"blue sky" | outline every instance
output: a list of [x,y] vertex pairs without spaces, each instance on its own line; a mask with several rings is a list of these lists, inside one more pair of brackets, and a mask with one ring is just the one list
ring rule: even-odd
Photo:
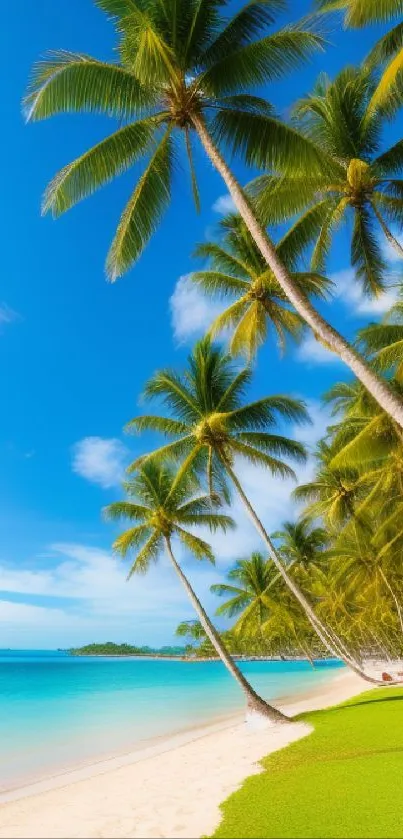
[[[191,609],[165,562],[146,579],[126,584],[124,570],[110,555],[112,529],[101,520],[100,509],[119,495],[118,485],[124,466],[142,443],[122,436],[122,426],[138,411],[138,399],[144,382],[158,366],[181,365],[194,339],[202,333],[211,315],[202,299],[189,291],[183,279],[194,266],[191,254],[195,244],[208,236],[228,203],[224,187],[201,152],[196,156],[202,184],[202,212],[198,217],[192,207],[188,182],[180,178],[173,204],[163,224],[136,268],[114,286],[105,281],[104,261],[119,215],[133,186],[134,174],[129,173],[56,221],[40,216],[40,197],[47,183],[57,170],[114,128],[108,119],[89,116],[68,116],[25,127],[20,104],[32,63],[48,49],[65,49],[113,59],[114,29],[91,0],[39,0],[34,4],[7,4],[2,12],[1,53],[7,85],[3,91],[2,260],[0,303],[0,361],[3,402],[0,421],[0,647],[53,647],[106,639],[148,643],[169,643],[178,620],[192,617]],[[310,405],[314,425],[301,433],[310,446],[323,431],[328,419],[319,402],[321,393],[345,371],[309,338],[299,350],[290,352],[282,362],[270,341],[260,355],[251,395],[285,392],[304,397]],[[345,63],[361,61],[379,30],[347,33],[338,28],[330,35],[331,46],[296,74],[264,92],[285,116],[292,100],[310,90],[319,70],[334,75]],[[373,308],[357,294],[347,255],[346,234],[339,235],[329,270],[338,277],[338,296],[327,310],[335,324],[350,336],[365,321],[379,315],[386,301]],[[212,612],[215,604],[207,588],[221,577],[233,559],[260,544],[236,506],[240,526],[234,538],[216,539],[217,569],[191,568],[187,557],[181,557],[196,587]],[[291,511],[288,485],[280,485],[248,468],[242,474],[269,527],[276,527]],[[245,183],[252,174],[234,160],[235,172]],[[399,124],[388,131],[388,139],[399,136]],[[310,5],[300,0],[297,8],[302,15]]]

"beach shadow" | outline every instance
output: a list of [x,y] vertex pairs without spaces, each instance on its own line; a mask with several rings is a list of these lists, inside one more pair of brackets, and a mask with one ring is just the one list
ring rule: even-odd
[[370,697],[357,702],[353,702],[349,705],[341,706],[333,709],[339,711],[348,710],[355,707],[376,703],[395,702],[403,701],[403,690],[402,694],[398,696],[376,697]]

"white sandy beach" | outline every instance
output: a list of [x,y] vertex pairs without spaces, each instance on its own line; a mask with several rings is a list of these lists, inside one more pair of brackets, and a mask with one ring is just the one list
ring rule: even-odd
[[[261,729],[247,725],[239,716],[229,721],[177,736],[142,751],[100,762],[0,796],[0,838],[43,839],[104,837],[110,839],[137,837],[144,839],[198,837],[211,833],[220,821],[219,805],[248,775],[259,771],[258,761],[266,755],[309,733],[309,727],[301,723],[293,723]],[[278,706],[289,715],[330,706],[372,687],[351,672],[342,672],[316,691],[298,701],[286,700]]]

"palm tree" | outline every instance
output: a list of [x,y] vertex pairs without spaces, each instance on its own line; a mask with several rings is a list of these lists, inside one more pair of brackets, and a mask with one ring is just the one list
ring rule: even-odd
[[[393,584],[393,573],[396,569],[396,550],[402,551],[403,535],[402,529],[390,536],[389,541],[379,540],[379,529],[376,533],[373,527],[363,527],[355,524],[353,528],[344,531],[338,538],[334,547],[328,553],[329,558],[337,562],[338,566],[336,578],[342,580],[347,591],[363,591],[368,586],[373,588],[373,596],[379,600],[380,593],[379,589],[385,589],[384,593],[391,596],[396,610],[402,633],[403,631],[403,610]],[[402,574],[398,572],[399,580]],[[391,574],[390,579],[388,568]]]
[[149,159],[122,215],[107,259],[107,270],[112,281],[131,267],[156,229],[170,200],[176,159],[177,134],[184,138],[195,201],[199,203],[196,177],[193,164],[192,141],[196,134],[214,167],[223,178],[236,207],[273,274],[293,306],[324,343],[336,352],[383,406],[403,427],[403,405],[386,383],[326,320],[318,313],[290,275],[254,211],[252,204],[224,158],[223,147],[231,153],[242,153],[249,164],[266,168],[286,167],[291,158],[300,171],[317,171],[327,164],[312,142],[278,120],[268,102],[248,92],[261,84],[280,77],[322,44],[314,31],[290,26],[268,36],[267,25],[273,22],[282,0],[251,0],[229,20],[222,16],[223,0],[96,0],[97,5],[114,19],[119,37],[119,62],[113,65],[85,55],[61,52],[51,54],[35,66],[25,103],[26,119],[43,119],[58,113],[87,111],[107,114],[121,122],[117,131],[60,171],[45,193],[44,209],[59,214],[130,167],[145,155]]
[[292,229],[294,234],[299,233],[305,242],[313,245],[311,267],[313,271],[323,271],[333,236],[343,221],[352,220],[351,261],[366,293],[376,296],[384,290],[387,265],[383,257],[378,237],[378,230],[403,259],[403,248],[392,232],[391,227],[396,224],[403,225],[403,180],[395,176],[403,167],[403,145],[401,141],[382,152],[380,146],[386,118],[377,113],[369,118],[368,108],[373,88],[372,78],[368,71],[347,67],[332,82],[325,74],[320,77],[312,93],[298,102],[294,109],[301,132],[328,155],[330,165],[322,171],[303,178],[300,171],[279,176],[265,175],[257,179],[252,188],[258,197],[258,206],[265,219],[269,220],[274,208],[277,221],[291,217],[302,210],[303,214]]
[[326,443],[322,442],[318,447],[317,458],[319,468],[312,480],[304,484],[300,484],[293,492],[294,499],[307,505],[304,510],[304,516],[311,520],[322,519],[331,532],[338,531],[353,513],[356,503],[366,495],[366,488],[359,481],[360,476],[357,469],[344,467],[336,468],[330,465],[332,451]]
[[[335,413],[343,412],[343,421],[332,428],[332,453],[329,465],[332,470],[346,470],[356,474],[355,488],[350,487],[355,496],[355,504],[351,503],[345,517],[357,520],[384,505],[385,495],[389,498],[389,507],[386,519],[388,527],[392,518],[398,520],[402,512],[403,496],[403,437],[400,427],[392,420],[362,388],[358,383],[349,384],[338,383],[324,396],[327,402],[333,402]],[[402,393],[402,386],[396,381],[391,381],[396,391]]]
[[282,529],[272,534],[272,539],[280,541],[278,552],[290,570],[291,566],[295,571],[307,573],[322,568],[324,560],[324,549],[329,539],[329,535],[323,527],[313,526],[309,518],[301,517],[298,521],[294,522],[287,521],[283,523]]
[[265,598],[267,617],[262,626],[262,635],[270,645],[282,653],[288,649],[290,654],[294,655],[296,651],[301,651],[308,660],[313,668],[315,667],[313,648],[315,644],[315,637],[312,632],[312,628],[308,622],[298,603],[287,589],[280,599],[267,592]]
[[[235,471],[235,458],[244,459],[250,463],[262,466],[278,477],[295,477],[293,470],[280,456],[290,458],[298,462],[305,459],[305,450],[302,444],[276,433],[269,433],[262,429],[275,427],[277,415],[284,420],[302,422],[308,419],[303,403],[285,396],[270,396],[245,405],[243,396],[251,377],[249,368],[237,372],[230,357],[207,338],[197,343],[189,359],[188,368],[181,377],[175,371],[165,370],[156,373],[145,387],[145,398],[161,400],[175,416],[169,417],[146,415],[134,418],[126,428],[132,431],[158,431],[174,440],[149,454],[141,456],[128,468],[132,472],[144,463],[172,458],[183,459],[178,475],[185,474],[190,469],[206,470],[211,496],[217,490],[226,491],[225,476],[229,479],[268,550],[269,554],[281,577],[299,602],[322,642],[335,655],[345,655],[330,632],[319,620],[305,596],[285,569],[263,524],[249,500]],[[354,661],[348,661],[351,667],[355,667]]]
[[[178,626],[175,632],[175,636],[186,638],[197,644],[195,647],[192,643],[188,643],[185,649],[186,653],[189,654],[197,652],[199,655],[204,656],[206,655],[210,657],[216,655],[216,651],[209,639],[200,621],[196,620],[190,620],[186,621],[182,621]],[[221,639],[223,640],[228,652],[230,650],[226,639],[224,639],[222,634],[220,634]]]
[[[401,522],[403,505],[403,454],[401,430],[380,408],[358,382],[346,383],[335,384],[324,398],[331,404],[338,422],[328,430],[328,444],[322,444],[318,471],[312,482],[298,489],[296,495],[309,503],[304,513],[314,519],[321,518],[329,530],[330,549],[325,554],[326,563],[330,560],[330,576],[325,576],[323,590],[329,592],[329,597],[339,601],[339,615],[333,614],[339,624],[342,637],[346,637],[346,625],[351,615],[343,606],[343,594],[349,597],[353,609],[358,607],[362,620],[375,629],[378,640],[384,623],[382,605],[389,594],[401,627],[403,614],[399,596],[401,573],[400,562],[403,533]],[[394,619],[392,614],[390,632],[392,638],[394,631]],[[347,633],[349,647],[353,639],[351,633]],[[391,615],[390,602],[384,614]],[[328,599],[326,610],[331,613]],[[375,613],[374,597],[378,605]]]
[[223,616],[230,618],[242,616],[242,627],[251,622],[256,628],[262,639],[262,625],[268,614],[267,605],[264,600],[268,588],[279,575],[272,562],[267,560],[261,553],[255,551],[248,557],[236,560],[233,567],[227,573],[227,583],[217,584],[212,585],[210,590],[219,596],[229,598],[216,611],[217,616]]
[[207,636],[205,631],[200,621],[196,620],[190,620],[186,621],[182,621],[178,626],[175,632],[175,636],[189,638],[197,642],[204,641]]
[[[403,24],[400,20],[392,29],[375,44],[367,58],[367,63],[374,68],[380,66],[384,67],[381,77],[372,96],[369,109],[371,113],[377,109],[386,109],[391,114],[401,103],[401,86],[403,66]],[[345,27],[360,28],[370,24],[392,20],[397,17],[401,18],[403,11],[403,0],[346,0],[316,0],[321,11],[340,11],[345,10]]]
[[[294,638],[296,644],[313,664],[309,646],[305,641],[310,627],[299,604],[285,587],[272,561],[268,560],[259,552],[253,552],[250,557],[237,560],[227,575],[228,583],[212,585],[211,591],[221,597],[229,597],[217,610],[216,614],[230,618],[234,617],[238,618],[232,630],[234,634],[248,640],[251,647],[257,647],[261,653],[273,646],[274,640]],[[280,643],[279,648],[284,650]]]
[[249,710],[258,712],[277,722],[286,720],[283,714],[266,703],[253,689],[229,655],[218,633],[209,619],[190,583],[173,553],[172,542],[174,538],[199,561],[204,559],[215,562],[210,545],[188,529],[197,526],[206,526],[213,531],[218,528],[226,530],[234,525],[232,519],[214,509],[209,495],[197,494],[197,485],[191,472],[182,471],[179,475],[170,467],[147,461],[132,481],[126,484],[128,500],[112,503],[106,508],[105,513],[110,520],[127,519],[133,524],[117,538],[113,546],[115,551],[125,558],[131,551],[135,557],[129,575],[147,573],[151,564],[157,561],[161,554],[165,550],[190,599],[204,630],[222,661],[245,693]]
[[[287,338],[299,340],[305,325],[303,320],[289,305],[287,298],[251,236],[240,216],[231,214],[220,223],[222,235],[220,242],[201,243],[196,250],[196,256],[208,258],[208,267],[191,275],[190,279],[210,297],[230,300],[230,304],[212,323],[209,333],[212,337],[230,328],[232,335],[229,347],[231,354],[241,353],[251,359],[270,331],[276,335],[280,350],[284,350]],[[311,297],[325,298],[332,285],[331,281],[318,273],[297,270],[302,255],[299,241],[291,234],[285,235],[276,247],[278,256],[284,261],[296,284],[304,293]]]
[[392,374],[401,385],[403,381],[403,301],[398,301],[388,312],[381,323],[372,323],[358,332],[358,339],[367,356],[373,357],[378,369]]

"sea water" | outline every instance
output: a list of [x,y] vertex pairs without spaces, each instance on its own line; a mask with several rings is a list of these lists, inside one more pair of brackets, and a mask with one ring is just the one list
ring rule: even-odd
[[[190,728],[202,726],[241,711],[244,704],[242,692],[220,662],[187,662],[138,658],[74,657],[62,652],[22,651],[0,651],[0,790],[4,791],[36,779],[43,778],[73,767],[140,748],[157,738],[165,737]],[[265,699],[274,701],[281,696],[296,696],[320,685],[334,675],[338,662],[321,663],[314,671],[307,662],[272,662],[253,661],[240,663],[240,667],[255,688]]]

